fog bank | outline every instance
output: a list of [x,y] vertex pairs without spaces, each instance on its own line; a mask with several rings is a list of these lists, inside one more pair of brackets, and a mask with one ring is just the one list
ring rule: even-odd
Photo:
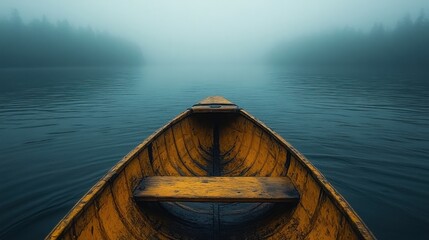
[[140,48],[136,45],[130,42],[103,32],[97,32],[88,27],[86,28],[77,28],[70,25],[68,21],[60,21],[55,24],[51,23],[45,18],[39,19],[35,19],[28,23],[24,23],[21,18],[18,11],[14,10],[9,18],[0,20],[0,67],[70,67],[81,66],[85,67],[96,66],[122,66],[141,65],[143,58]]
[[232,1],[221,0],[217,1],[199,1],[195,0],[173,1],[164,0],[154,1],[104,1],[100,0],[90,1],[77,0],[73,1],[40,0],[36,2],[31,0],[2,0],[0,4],[0,17],[6,14],[13,8],[18,9],[25,20],[39,18],[44,15],[51,21],[66,19],[73,25],[84,26],[89,25],[98,30],[110,32],[139,43],[143,51],[147,63],[240,63],[261,62],[272,47],[282,41],[295,38],[301,35],[350,26],[363,30],[370,29],[375,22],[380,22],[389,27],[406,14],[417,15],[421,9],[429,9],[429,2],[425,0],[393,1],[389,0],[372,1],[368,0],[352,1],[331,0],[321,1],[314,0],[304,1],[246,1],[242,0]]
[[346,66],[363,67],[408,67],[426,69],[429,65],[429,18],[422,11],[419,16],[415,17],[407,16],[400,20],[394,28],[387,28],[382,24],[375,24],[370,31],[361,31],[350,27],[299,38],[289,42],[285,42],[273,49],[271,59],[273,63],[285,65],[314,66],[329,66],[342,67]]

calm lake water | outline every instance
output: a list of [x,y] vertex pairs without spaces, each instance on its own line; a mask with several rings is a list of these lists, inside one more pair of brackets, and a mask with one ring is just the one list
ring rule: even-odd
[[192,104],[209,95],[222,95],[244,108],[279,133],[310,159],[349,202],[379,239],[429,239],[429,73],[410,71],[349,69],[327,69],[257,66],[206,67],[202,66],[185,67],[147,66],[142,68],[94,69],[0,69],[0,239],[42,239],[84,193],[124,155],[158,128]]

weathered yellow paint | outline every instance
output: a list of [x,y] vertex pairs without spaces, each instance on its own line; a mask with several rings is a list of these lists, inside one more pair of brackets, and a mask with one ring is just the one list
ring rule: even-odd
[[[244,110],[240,109],[222,97],[210,97],[198,103],[205,105],[224,105],[238,110],[233,112],[224,111],[199,112],[192,109],[186,110],[146,139],[114,166],[70,211],[58,224],[46,238],[50,239],[199,239],[208,237],[222,239],[232,238],[271,239],[374,239],[372,234],[344,198],[330,185],[319,171],[301,154],[280,136]],[[222,203],[218,205],[194,205],[186,203],[172,203],[164,204],[136,202],[133,198],[133,192],[144,177],[154,176],[199,177],[216,175],[226,177],[288,177],[299,193],[300,199],[297,204],[287,205],[280,203],[247,203],[243,205],[232,203]],[[242,183],[231,180],[226,182],[226,189]],[[187,219],[183,213],[190,213],[193,218]],[[218,191],[222,194],[229,194],[224,191]],[[205,223],[198,226],[198,221]],[[176,218],[184,218],[176,222]],[[268,213],[260,215],[255,213]]]
[[147,177],[143,179],[140,186],[135,190],[134,195],[135,199],[141,201],[195,202],[295,202],[299,200],[299,195],[288,177],[189,177],[156,176],[152,177]]
[[233,103],[221,96],[210,96],[200,101],[199,104],[231,104]]

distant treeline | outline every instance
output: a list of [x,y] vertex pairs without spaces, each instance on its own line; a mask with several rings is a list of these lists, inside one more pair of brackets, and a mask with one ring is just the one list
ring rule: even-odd
[[5,19],[0,19],[0,67],[34,67],[57,66],[95,66],[118,65],[137,65],[142,63],[142,56],[140,48],[135,44],[105,33],[94,31],[90,28],[77,28],[73,27],[66,21],[60,21],[55,24],[51,23],[45,18],[34,20],[27,24],[23,22],[17,11],[13,11],[10,17]]
[[314,65],[325,66],[333,65],[340,66],[348,65],[353,66],[395,66],[418,67],[425,67],[429,69],[429,19],[422,13],[414,20],[409,16],[405,17],[392,29],[388,30],[381,24],[375,24],[369,32],[364,32],[356,30],[352,28],[347,28],[300,39],[284,44],[274,50],[273,57],[273,62],[281,64]]

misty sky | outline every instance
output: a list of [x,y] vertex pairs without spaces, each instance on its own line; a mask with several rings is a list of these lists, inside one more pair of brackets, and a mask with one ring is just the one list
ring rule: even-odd
[[417,16],[423,8],[429,15],[429,0],[423,0],[323,0],[292,1],[270,0],[234,0],[230,1],[222,0],[211,1],[185,0],[180,1],[166,0],[147,1],[137,0],[120,1],[106,0],[69,0],[0,0],[0,16],[7,16],[12,9],[17,9],[25,21],[45,16],[51,21],[67,19],[72,25],[79,26],[89,25],[98,30],[104,30],[137,42],[142,48],[146,60],[150,62],[197,62],[201,61],[226,62],[245,62],[260,58],[270,49],[281,40],[288,39],[304,34],[322,31],[327,29],[351,26],[364,30],[369,28],[376,22],[381,22],[388,26],[392,26],[407,14]]

